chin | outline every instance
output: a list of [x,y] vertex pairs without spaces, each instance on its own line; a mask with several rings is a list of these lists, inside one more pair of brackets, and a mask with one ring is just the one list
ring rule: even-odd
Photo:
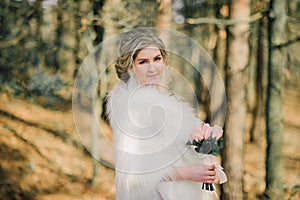
[[157,76],[158,77],[148,79],[148,82],[156,83],[157,84],[161,82],[161,77]]
[[145,82],[148,84],[159,84],[160,82],[160,80],[156,79],[152,79]]

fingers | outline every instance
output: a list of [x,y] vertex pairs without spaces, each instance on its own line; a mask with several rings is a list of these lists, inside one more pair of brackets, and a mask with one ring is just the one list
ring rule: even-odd
[[216,165],[207,165],[204,167],[205,173],[203,173],[207,176],[215,176],[216,175],[215,166]]
[[197,164],[199,165],[194,165],[187,171],[190,171],[191,172],[189,177],[192,177],[189,179],[195,181],[199,182],[210,183],[214,183],[216,179],[216,174],[215,165],[209,165]]
[[207,170],[215,170],[215,165],[206,165],[203,167]]
[[205,181],[203,182],[208,183],[214,183],[216,179],[216,176],[207,176]]
[[216,178],[216,176],[215,165],[206,165],[205,169],[206,168],[205,173],[206,179],[205,177],[206,181],[204,182],[209,183],[214,183]]
[[216,171],[210,170],[208,171],[207,171],[205,175],[212,176],[216,176]]

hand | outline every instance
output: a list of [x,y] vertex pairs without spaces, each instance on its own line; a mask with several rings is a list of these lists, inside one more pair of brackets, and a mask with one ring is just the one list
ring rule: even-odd
[[175,173],[176,171],[176,176],[177,180],[189,180],[198,182],[213,183],[215,182],[216,176],[215,165],[208,165],[200,164],[196,164],[194,165],[182,167],[174,167]]

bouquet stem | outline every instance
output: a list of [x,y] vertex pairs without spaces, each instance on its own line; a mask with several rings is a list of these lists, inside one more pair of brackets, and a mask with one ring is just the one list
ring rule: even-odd
[[203,183],[202,186],[203,191],[204,189],[210,191],[214,191],[214,188],[212,183]]

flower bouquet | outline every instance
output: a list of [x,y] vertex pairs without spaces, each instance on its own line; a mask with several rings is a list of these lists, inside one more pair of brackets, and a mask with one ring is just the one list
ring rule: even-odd
[[[215,156],[219,155],[220,150],[224,147],[224,142],[222,137],[223,135],[223,131],[221,127],[217,126],[212,127],[207,123],[203,123],[205,124],[199,124],[195,126],[193,131],[192,140],[189,144],[194,146],[196,152],[208,155],[211,154],[210,158],[210,162],[215,163],[216,165],[217,176],[220,178],[220,183],[223,183],[227,181],[227,178],[224,172],[223,173],[223,168],[216,162],[215,157]],[[214,191],[214,189],[213,184],[203,183],[202,188],[203,189],[207,190]]]

